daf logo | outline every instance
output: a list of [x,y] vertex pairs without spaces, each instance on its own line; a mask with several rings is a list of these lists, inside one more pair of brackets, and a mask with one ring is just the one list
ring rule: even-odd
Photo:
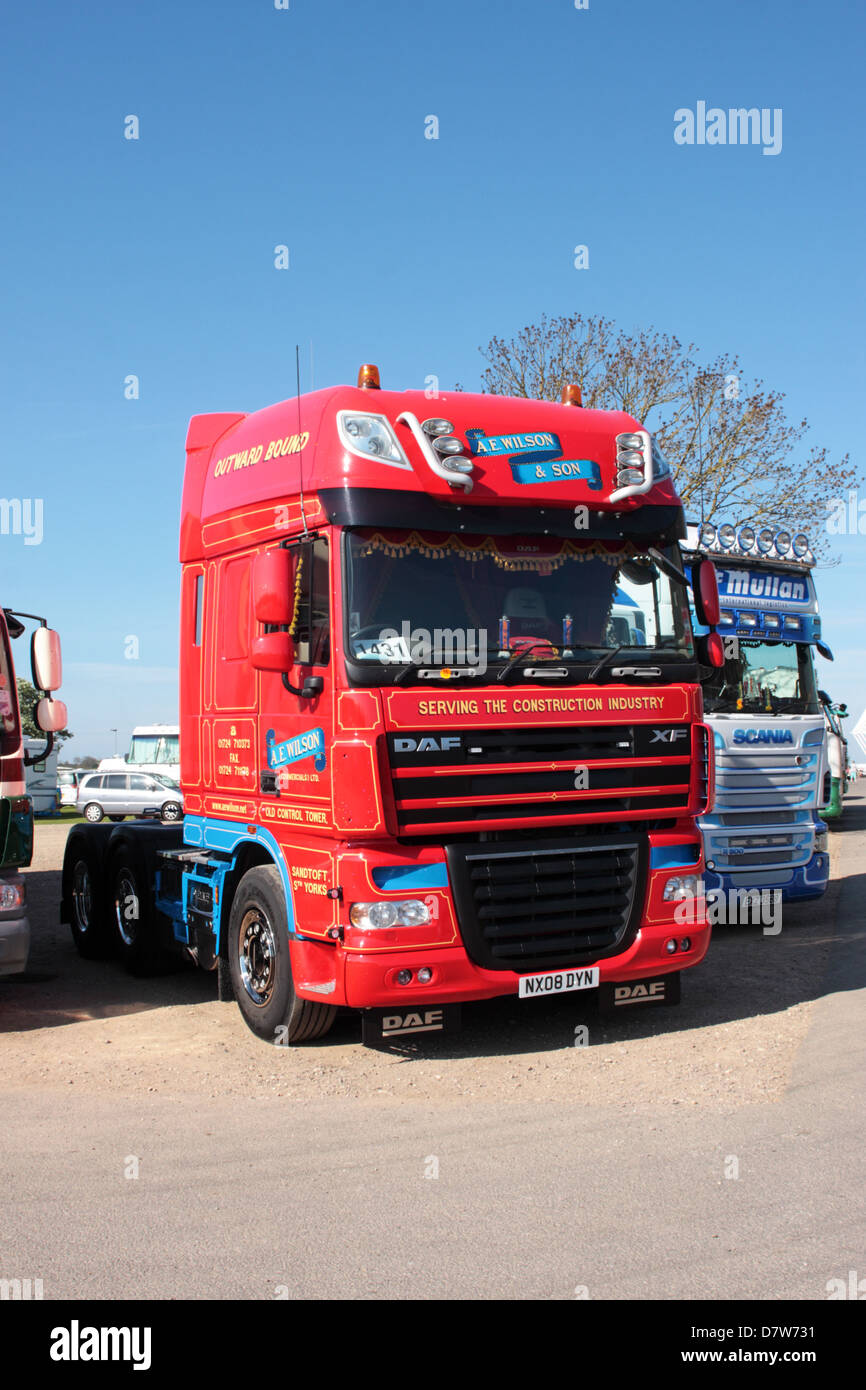
[[395,753],[422,752],[444,752],[460,748],[461,741],[459,736],[443,736],[437,739],[431,736],[425,736],[417,740],[407,737],[395,738],[394,743]]
[[657,729],[653,730],[653,737],[650,743],[660,742],[669,743],[673,743],[688,736],[688,730],[684,728],[679,729]]
[[443,1031],[444,1025],[443,1011],[439,1009],[433,1009],[411,1013],[386,1015],[382,1021],[382,1037],[415,1032]]
[[615,1005],[636,1002],[648,1002],[665,996],[665,981],[655,981],[648,984],[638,983],[633,986],[623,985],[616,986],[614,992]]

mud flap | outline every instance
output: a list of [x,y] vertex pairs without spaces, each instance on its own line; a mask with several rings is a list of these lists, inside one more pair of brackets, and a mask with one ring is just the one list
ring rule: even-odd
[[365,1046],[384,1046],[391,1040],[403,1042],[414,1036],[428,1036],[459,1031],[461,1023],[461,1008],[459,1004],[437,1006],[425,1006],[364,1010],[362,1014],[362,1041]]
[[633,1009],[646,1009],[654,1006],[679,1004],[681,996],[680,971],[659,976],[625,982],[604,983],[599,986],[598,997],[599,1012],[608,1017]]

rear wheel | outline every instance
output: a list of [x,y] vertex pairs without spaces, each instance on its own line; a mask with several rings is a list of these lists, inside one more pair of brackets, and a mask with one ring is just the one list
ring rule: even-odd
[[153,904],[150,881],[145,860],[135,843],[122,842],[111,851],[107,876],[110,887],[109,915],[112,920],[115,949],[126,969],[133,975],[145,975],[157,972],[163,963],[165,953],[159,937],[161,919]]
[[86,805],[83,813],[86,820],[92,823],[98,823],[103,819],[104,813],[102,806],[95,802],[91,802]]
[[94,846],[80,834],[68,848],[64,871],[66,877],[65,894],[73,941],[80,955],[86,959],[97,959],[110,953],[110,934],[107,922],[107,906],[102,861]]
[[259,866],[248,871],[240,881],[231,909],[228,937],[229,966],[234,994],[245,1022],[256,1035],[270,1042],[291,1044],[315,1040],[328,1032],[336,1014],[335,1006],[299,999],[295,993],[292,979],[286,907],[279,873],[274,866]]

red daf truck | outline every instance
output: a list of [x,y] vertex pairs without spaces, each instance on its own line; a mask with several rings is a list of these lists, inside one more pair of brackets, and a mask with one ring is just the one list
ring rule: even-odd
[[[703,723],[698,664],[723,659],[713,631],[695,648],[678,542],[685,534],[682,508],[666,463],[648,432],[626,414],[584,410],[577,387],[566,388],[563,404],[476,394],[381,390],[377,369],[366,366],[357,385],[320,390],[253,413],[197,415],[189,426],[181,521],[180,747],[184,826],[81,826],[70,834],[64,866],[63,911],[84,954],[117,950],[134,972],[153,968],[167,949],[181,950],[220,976],[220,997],[234,996],[251,1030],[272,1042],[302,1042],[323,1036],[341,1005],[363,1012],[365,1042],[449,1028],[462,1001],[597,989],[614,1009],[676,1001],[680,971],[702,960],[710,934],[699,909],[685,933],[676,923],[677,902],[701,894],[702,849],[696,819],[712,801],[712,739]],[[692,574],[700,620],[712,628],[719,616],[715,572],[709,563]]]

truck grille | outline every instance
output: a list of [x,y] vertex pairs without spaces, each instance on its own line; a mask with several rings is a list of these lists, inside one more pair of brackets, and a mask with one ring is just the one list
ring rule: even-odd
[[[689,810],[692,728],[687,724],[662,726],[565,726],[556,728],[463,730],[449,737],[418,730],[387,735],[392,789],[399,830],[412,833],[465,829],[495,829],[527,821],[550,825],[655,818],[661,811],[672,818]],[[585,785],[575,785],[577,769],[586,769]]]
[[774,811],[778,808],[808,808],[818,803],[817,781],[820,759],[820,748],[812,748],[796,752],[769,752],[737,754],[721,750],[717,751],[715,812],[766,809]]
[[468,954],[473,961],[486,969],[527,972],[587,963],[620,952],[635,936],[642,908],[647,867],[647,841],[645,837],[615,836],[580,841],[499,842],[481,845],[452,844],[445,848],[461,934]]

